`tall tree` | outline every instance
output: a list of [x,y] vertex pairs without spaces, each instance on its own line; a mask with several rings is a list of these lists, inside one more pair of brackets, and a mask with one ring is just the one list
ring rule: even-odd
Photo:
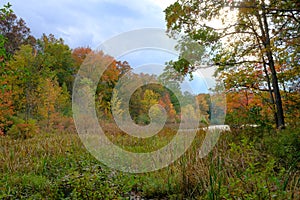
[[63,114],[65,114],[66,107],[70,106],[69,104],[68,106],[69,100],[69,95],[66,88],[60,87],[56,79],[57,78],[51,79],[50,77],[44,78],[46,77],[39,77],[38,83],[39,81],[39,83],[36,89],[37,105],[37,110],[36,108],[38,118],[41,120],[46,120],[46,127],[49,128],[52,126],[53,121],[59,116]]
[[36,88],[38,84],[38,79],[41,74],[37,67],[36,62],[36,56],[34,53],[33,48],[29,45],[22,45],[20,48],[9,62],[7,65],[6,69],[12,73],[7,77],[7,83],[8,81],[9,88],[13,93],[14,105],[17,110],[25,114],[26,121],[31,118],[34,111],[36,107],[36,100],[37,100],[35,96]]
[[22,44],[31,44],[31,45],[35,44],[35,38],[30,34],[30,30],[26,25],[25,21],[22,18],[18,19],[18,18],[11,9],[11,5],[9,3],[6,5],[4,5],[4,9],[0,9],[0,35],[1,35],[9,41],[4,44],[4,46],[8,54],[12,55]]
[[[277,58],[283,51],[289,55],[291,60],[296,60],[299,55],[295,53],[299,46],[295,41],[299,41],[299,26],[300,14],[299,3],[297,0],[279,1],[270,1],[260,0],[256,1],[246,0],[235,1],[213,0],[205,1],[179,0],[165,10],[168,31],[174,36],[179,33],[183,33],[196,41],[200,44],[209,46],[210,54],[213,64],[218,66],[218,71],[223,72],[231,68],[238,70],[241,68],[252,69],[255,64],[263,64],[266,79],[270,78],[271,86],[269,89],[274,98],[276,121],[277,128],[285,127],[284,114],[278,78],[278,74],[276,70],[276,63],[283,62]],[[285,60],[285,70],[295,69],[300,63]],[[211,20],[216,19],[222,21],[223,25],[219,27],[212,26]],[[188,72],[194,68],[190,67],[183,72]],[[279,57],[287,59],[281,56]]]
[[[13,103],[12,98],[12,91],[9,90],[5,88],[2,88],[2,90],[0,90],[0,136],[4,134],[7,130],[10,125],[12,124],[11,117],[14,113]],[[1,81],[0,84],[2,85],[6,85],[6,82]]]
[[43,63],[40,67],[48,68],[56,74],[58,83],[61,86],[65,83],[67,86],[69,92],[73,91],[72,90],[72,86],[74,79],[74,75],[76,74],[76,70],[74,66],[74,61],[72,56],[72,52],[69,46],[65,44],[62,38],[58,39],[53,35],[52,34],[48,35],[48,36],[44,34],[37,42],[37,47],[36,47],[38,55],[42,55],[42,63]]
[[72,56],[74,60],[74,65],[75,65],[78,70],[79,68],[84,61],[88,55],[89,54],[92,52],[92,49],[88,47],[77,47],[79,48],[75,48],[72,52]]
[[159,99],[159,103],[166,111],[168,117],[168,121],[170,122],[174,122],[176,114],[176,112],[170,98],[170,94],[169,93],[165,93],[164,96],[163,96]]

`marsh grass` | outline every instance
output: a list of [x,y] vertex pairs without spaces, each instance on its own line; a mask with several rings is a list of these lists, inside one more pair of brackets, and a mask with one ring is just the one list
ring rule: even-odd
[[[13,139],[9,137],[0,137],[0,171],[1,175],[0,186],[0,199],[129,199],[130,195],[135,194],[147,199],[300,199],[300,192],[299,153],[297,146],[299,139],[299,129],[295,129],[284,131],[293,137],[293,141],[285,140],[284,132],[276,134],[263,130],[263,134],[258,137],[251,135],[248,130],[236,130],[222,133],[217,145],[205,158],[199,158],[199,149],[206,133],[202,131],[198,131],[195,139],[184,155],[167,167],[157,171],[141,174],[132,174],[119,172],[108,168],[91,156],[82,143],[77,134],[67,133],[39,133],[28,139]],[[115,129],[110,136],[110,140],[125,149],[135,152],[150,152],[167,144],[174,136],[174,130],[167,128],[156,136],[145,140],[136,140]],[[287,149],[281,151],[277,148]]]

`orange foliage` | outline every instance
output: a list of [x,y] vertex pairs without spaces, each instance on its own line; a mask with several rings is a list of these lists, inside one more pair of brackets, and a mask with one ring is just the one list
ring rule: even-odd
[[263,106],[262,102],[261,97],[260,97],[251,91],[249,90],[241,90],[243,91],[235,92],[231,92],[227,94],[227,112],[232,112],[236,109],[243,109],[247,110],[250,108],[254,106]]
[[176,114],[176,112],[172,103],[170,97],[169,93],[166,93],[161,99],[160,97],[159,104],[164,108],[165,108],[166,111],[168,116],[168,120],[170,121],[171,120],[172,122],[175,118]]
[[[3,135],[6,127],[12,125],[13,122],[10,119],[10,118],[14,113],[12,97],[12,92],[2,88],[2,91],[0,91],[0,135]],[[3,86],[7,83],[3,82],[2,81],[2,86]]]
[[75,48],[72,53],[72,56],[75,62],[75,65],[78,67],[82,64],[87,55],[93,51],[88,47],[77,47],[79,48]]

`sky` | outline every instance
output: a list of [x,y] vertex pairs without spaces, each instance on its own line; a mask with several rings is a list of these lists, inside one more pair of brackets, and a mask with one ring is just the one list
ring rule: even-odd
[[[3,5],[9,2],[17,16],[23,18],[30,29],[33,36],[40,38],[44,32],[47,35],[51,33],[57,38],[61,38],[73,49],[77,47],[90,47],[95,50],[100,44],[113,37],[128,31],[145,28],[166,28],[165,16],[163,10],[176,1],[174,0],[45,0],[41,1],[33,0],[0,0],[1,4]],[[133,68],[146,63],[156,63],[163,64],[172,59],[176,59],[176,55],[157,53],[145,51],[138,54],[128,55],[124,57]],[[210,78],[202,78],[196,74],[195,78],[190,84],[195,94],[209,91],[206,82],[211,82]]]
[[135,29],[152,27],[159,28],[165,28],[164,14],[163,10],[176,0],[44,0],[40,1],[34,0],[1,0],[3,6],[7,2],[12,3],[12,8],[17,15],[25,20],[33,35],[38,38],[44,33],[47,34],[53,33],[57,38],[63,38],[66,44],[73,48],[82,46],[94,48],[107,39],[123,32]]

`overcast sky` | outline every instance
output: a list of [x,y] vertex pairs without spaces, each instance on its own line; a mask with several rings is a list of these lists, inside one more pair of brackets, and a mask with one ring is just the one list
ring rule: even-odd
[[[160,28],[166,28],[165,23],[163,10],[175,0],[39,0],[10,0],[12,8],[17,15],[25,20],[33,35],[38,38],[44,33],[48,34],[52,33],[58,38],[62,37],[71,48],[82,46],[87,46],[94,48],[107,39],[123,32],[135,29],[151,27]],[[4,0],[2,4],[5,4],[9,0]]]

